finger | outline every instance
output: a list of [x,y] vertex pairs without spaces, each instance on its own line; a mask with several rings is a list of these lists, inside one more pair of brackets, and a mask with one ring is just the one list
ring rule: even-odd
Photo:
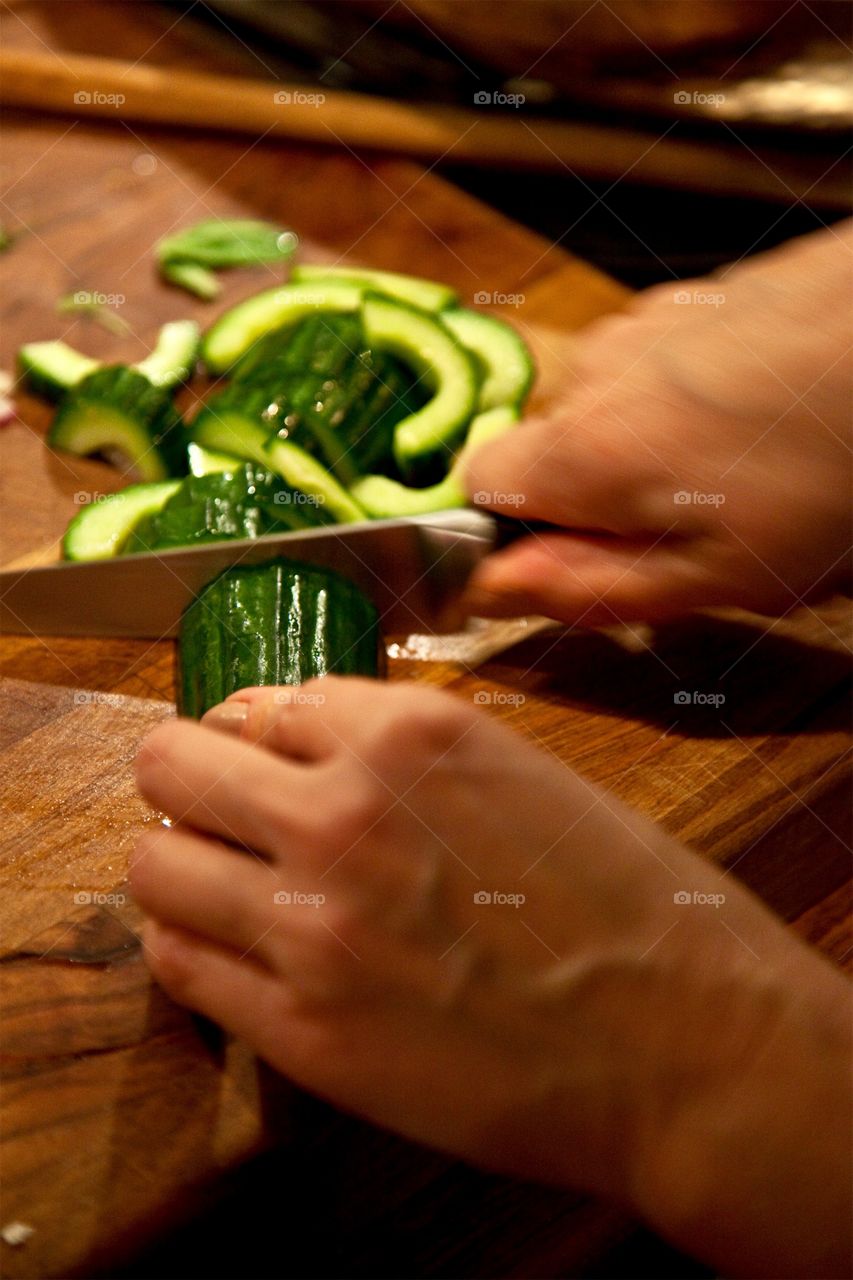
[[[648,492],[655,489],[655,460],[640,446],[627,456],[623,428],[612,410],[586,391],[573,398],[555,417],[527,422],[474,452],[465,470],[465,487],[475,503],[526,520],[537,519],[555,524],[624,534],[654,528],[660,513],[647,510]],[[672,503],[669,485],[669,510]]]
[[304,850],[312,844],[312,816],[321,804],[324,785],[309,768],[183,719],[160,724],[144,741],[136,759],[136,778],[140,791],[152,805],[196,829],[218,835],[235,844],[277,858],[291,847]]
[[326,724],[318,725],[316,716],[296,713],[302,708],[310,710],[324,704],[328,690],[317,680],[302,686],[251,687],[237,691],[222,703],[210,709],[201,720],[203,725],[259,745],[297,761],[309,762],[327,759],[335,754],[338,743]]
[[240,690],[221,706],[230,708],[237,701],[247,708],[241,731],[242,738],[296,761],[317,763],[341,756],[360,759],[369,742],[388,732],[400,703],[413,695],[410,685],[388,685],[367,678],[326,676],[296,688],[260,688]]
[[144,957],[155,979],[175,1001],[211,1018],[233,1034],[247,1040],[263,1055],[271,1037],[281,1036],[280,1026],[288,1011],[290,989],[280,976],[274,976],[248,959],[241,959],[237,954],[177,928],[147,920],[143,932]]
[[148,913],[164,923],[187,930],[243,954],[250,952],[260,962],[273,968],[280,959],[278,942],[281,913],[276,911],[274,893],[281,888],[280,877],[268,865],[208,837],[180,828],[161,828],[144,834],[137,843],[131,862],[130,883],[136,901]]
[[465,606],[470,614],[485,616],[518,616],[534,612],[572,625],[599,626],[619,621],[662,620],[714,601],[712,587],[702,566],[694,561],[686,544],[661,542],[656,545],[619,539],[595,539],[565,534],[529,537],[486,559],[476,570],[466,590]]

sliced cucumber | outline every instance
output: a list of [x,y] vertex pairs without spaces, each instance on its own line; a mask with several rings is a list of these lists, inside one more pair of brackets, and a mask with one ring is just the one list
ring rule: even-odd
[[481,414],[473,419],[465,442],[444,479],[437,484],[419,489],[404,485],[386,476],[372,475],[362,477],[351,486],[350,493],[370,516],[376,518],[390,518],[411,516],[465,506],[468,498],[463,484],[463,473],[468,459],[476,448],[504,434],[516,425],[519,419],[518,411],[510,406],[503,405]]
[[215,404],[213,398],[209,405],[204,405],[190,427],[193,441],[207,449],[254,461],[262,465],[267,464],[264,449],[272,434],[273,426],[263,421],[261,417],[236,404],[229,407]]
[[287,285],[268,290],[247,299],[225,313],[212,325],[203,338],[201,352],[204,362],[211,373],[218,374],[225,372],[247,351],[256,340],[271,330],[289,324],[314,311],[352,312],[358,309],[363,291],[355,284],[330,282],[326,284]]
[[26,344],[19,349],[18,356],[19,367],[33,391],[52,400],[58,400],[66,390],[97,369],[100,362],[80,353],[61,341],[46,341]]
[[134,528],[140,520],[158,511],[180,489],[181,481],[172,481],[133,485],[84,507],[71,521],[63,538],[62,546],[64,558],[75,561],[104,559],[116,556]]
[[463,308],[455,308],[442,312],[442,321],[480,362],[484,375],[479,391],[477,405],[478,412],[483,412],[501,405],[522,406],[532,384],[535,373],[534,365],[528,348],[514,328],[491,315]]
[[171,387],[185,381],[192,373],[197,359],[200,337],[198,325],[192,319],[166,323],[160,330],[155,347],[149,356],[134,366],[136,370],[146,376],[153,385],[161,387]]
[[97,369],[68,390],[55,417],[47,438],[50,445],[78,455],[102,454],[118,463],[144,481],[157,481],[186,472],[186,434],[184,426],[167,389],[154,387],[144,375],[124,365]]
[[197,443],[191,442],[188,446],[187,450],[189,473],[195,476],[201,476],[211,474],[232,472],[240,468],[243,464],[244,460],[238,457],[208,449]]
[[397,463],[404,475],[409,474],[427,459],[454,449],[476,406],[478,387],[476,366],[471,356],[437,316],[376,294],[366,294],[362,309],[362,316],[366,337],[372,348],[389,351],[413,367],[432,395],[424,407],[397,423],[394,434],[394,452]]
[[428,311],[440,311],[457,303],[458,299],[456,292],[448,286],[431,280],[388,271],[338,265],[303,264],[294,268],[290,276],[290,282],[302,285],[344,282],[357,285],[364,289],[381,293],[387,296]]
[[283,477],[290,486],[317,502],[331,519],[342,523],[365,520],[365,511],[338,482],[326,468],[309,454],[291,441],[273,437],[264,449],[264,458],[266,465]]
[[[34,391],[52,400],[58,400],[62,394],[84,378],[105,366],[99,361],[80,353],[61,341],[26,343],[18,353],[19,366],[28,384]],[[171,387],[187,379],[195,364],[199,343],[199,330],[194,321],[185,320],[167,323],[160,330],[154,350],[142,361],[132,366],[156,387]]]
[[137,522],[121,550],[121,554],[132,554],[236,538],[256,538],[272,532],[298,530],[318,526],[327,522],[324,512],[316,505],[301,501],[299,495],[268,469],[245,461],[232,472],[187,477],[161,508]]
[[256,685],[299,685],[310,679],[328,674],[378,676],[382,657],[378,610],[352,582],[329,570],[281,559],[256,566],[237,565],[211,581],[183,613],[179,631],[177,697],[180,714],[198,718],[238,689]]

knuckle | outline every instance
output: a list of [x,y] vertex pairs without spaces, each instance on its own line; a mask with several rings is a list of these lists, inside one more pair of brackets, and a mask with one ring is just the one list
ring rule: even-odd
[[393,802],[393,798],[387,789],[373,777],[369,771],[356,772],[347,764],[330,772],[330,784],[321,802],[305,809],[302,815],[305,835],[313,848],[327,852],[338,853],[347,850],[378,823]]

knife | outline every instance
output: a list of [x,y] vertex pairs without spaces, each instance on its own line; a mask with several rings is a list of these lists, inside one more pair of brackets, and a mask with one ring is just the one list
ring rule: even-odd
[[[461,509],[402,519],[374,520],[239,540],[229,540],[87,562],[66,562],[0,573],[0,633],[45,635],[162,638],[175,636],[182,611],[203,586],[222,571],[238,564],[254,564],[280,556],[333,569],[356,583],[377,606],[385,634],[431,633],[451,630],[463,620],[457,607],[464,587],[475,566],[505,538],[500,532],[506,522],[481,511]],[[519,534],[528,531],[522,523],[512,521]]]

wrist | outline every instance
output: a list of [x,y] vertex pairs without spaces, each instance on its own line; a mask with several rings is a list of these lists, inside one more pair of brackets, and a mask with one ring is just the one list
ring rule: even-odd
[[849,1274],[849,1187],[851,1178],[848,990],[843,978],[791,939],[801,963],[796,970],[743,969],[717,985],[716,995],[706,992],[706,1017],[684,1021],[694,1032],[692,1043],[681,1043],[680,1066],[656,1092],[657,1109],[638,1148],[632,1191],[635,1206],[655,1227],[681,1247],[730,1274],[813,1277]]

